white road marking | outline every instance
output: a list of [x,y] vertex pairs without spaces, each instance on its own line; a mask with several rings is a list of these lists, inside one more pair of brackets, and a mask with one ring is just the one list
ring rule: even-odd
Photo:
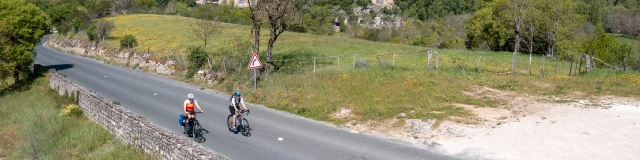
[[283,138],[281,137],[278,138],[279,141],[283,141]]
[[107,78],[107,76],[103,76],[106,78]]
[[154,95],[157,95],[157,93],[154,93]]

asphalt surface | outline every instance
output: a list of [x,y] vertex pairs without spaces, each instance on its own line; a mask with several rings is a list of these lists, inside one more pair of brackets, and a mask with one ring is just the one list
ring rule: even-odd
[[[247,104],[252,113],[246,117],[250,123],[252,136],[248,137],[230,132],[226,125],[226,119],[229,114],[229,95],[209,90],[202,90],[197,86],[177,81],[161,76],[136,70],[105,64],[99,61],[75,55],[60,52],[39,44],[35,49],[36,55],[36,62],[46,67],[55,68],[74,82],[87,88],[110,100],[117,100],[127,109],[152,121],[178,134],[182,134],[183,128],[177,124],[177,116],[182,113],[182,105],[188,93],[193,93],[196,99],[203,108],[204,113],[197,115],[199,121],[209,133],[204,135],[206,141],[200,144],[232,159],[258,159],[262,160],[283,159],[309,160],[314,159],[338,160],[343,159],[382,159],[386,160],[405,159],[456,159],[437,152],[416,148],[400,142],[360,133],[354,133],[292,114],[267,108],[261,105]],[[48,36],[43,38],[43,42],[48,40]]]

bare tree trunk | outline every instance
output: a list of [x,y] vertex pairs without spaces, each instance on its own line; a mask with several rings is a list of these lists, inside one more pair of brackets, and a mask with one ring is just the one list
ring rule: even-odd
[[270,66],[272,62],[271,63],[272,50],[277,37],[275,36],[277,28],[274,26],[277,24],[272,23],[271,26],[270,37],[268,42],[267,51],[267,57],[266,55],[267,62],[265,65],[265,71],[264,73],[265,79],[268,79],[268,77],[270,73]]
[[[515,42],[514,51],[512,57],[512,74],[515,74],[516,72],[516,62],[517,54],[519,50],[520,46],[520,30],[522,21],[522,17],[518,17],[517,19],[516,17],[515,27],[516,25],[515,36]],[[520,16],[519,14],[518,16]]]

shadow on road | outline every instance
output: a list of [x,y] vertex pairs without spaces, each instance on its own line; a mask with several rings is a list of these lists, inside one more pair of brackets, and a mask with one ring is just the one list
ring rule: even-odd
[[52,69],[56,69],[54,70],[59,71],[72,68],[75,66],[72,64],[59,64],[55,65],[43,66],[46,70]]

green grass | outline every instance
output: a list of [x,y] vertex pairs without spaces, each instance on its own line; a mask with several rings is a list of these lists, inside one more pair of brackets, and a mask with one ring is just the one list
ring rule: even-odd
[[131,146],[125,144],[118,140],[114,136],[97,124],[82,117],[67,117],[59,116],[62,107],[74,101],[58,95],[48,87],[48,78],[37,78],[34,82],[19,90],[8,91],[3,89],[0,99],[0,131],[0,159],[157,159],[147,155],[143,152],[134,150]]
[[609,34],[612,36],[619,42],[624,43],[631,45],[632,45],[638,42],[638,40],[634,39],[630,36],[628,36],[617,34]]
[[[532,75],[529,75],[529,55],[519,54],[517,58],[517,72],[516,76],[500,74],[509,71],[511,66],[511,53],[461,50],[437,50],[440,56],[439,70],[426,70],[427,54],[397,54],[394,61],[393,53],[422,51],[428,49],[423,47],[397,44],[381,43],[335,36],[325,36],[286,32],[277,40],[273,53],[275,59],[306,59],[279,64],[281,69],[272,73],[268,81],[260,80],[258,91],[249,91],[253,84],[250,75],[243,73],[225,75],[219,84],[207,85],[203,82],[183,79],[179,72],[173,78],[231,93],[237,88],[243,89],[250,101],[318,120],[327,121],[340,124],[351,120],[363,121],[372,120],[381,121],[392,118],[443,119],[454,116],[459,117],[474,117],[469,111],[453,105],[457,103],[473,105],[479,107],[495,107],[506,103],[499,99],[487,98],[491,95],[464,95],[462,91],[473,92],[478,85],[523,94],[549,96],[565,96],[575,92],[581,92],[589,96],[611,95],[629,97],[640,97],[640,74],[633,72],[624,73],[600,67],[598,72],[586,73],[577,77],[569,76],[569,62],[545,57],[544,78],[542,74],[542,56],[532,56]],[[151,50],[156,58],[161,59],[170,53],[165,48],[171,49],[176,54],[184,53],[187,47],[203,43],[193,38],[189,25],[190,18],[175,16],[134,14],[106,18],[115,22],[116,26],[111,39],[107,40],[106,46],[117,47],[118,38],[127,34],[134,34],[142,46]],[[211,52],[217,52],[219,48],[228,46],[236,36],[250,39],[250,26],[223,24],[225,30],[217,35],[207,49]],[[351,108],[354,116],[346,118],[335,118],[330,115],[340,108]],[[261,37],[262,60],[264,60],[268,31],[263,29]],[[353,60],[364,60],[369,63],[369,68],[352,69]],[[317,59],[315,73],[313,58],[320,56],[340,56],[340,62],[335,58]],[[398,113],[406,113],[408,117],[398,117]],[[573,97],[583,99],[589,97]],[[248,60],[251,53],[247,53]]]

